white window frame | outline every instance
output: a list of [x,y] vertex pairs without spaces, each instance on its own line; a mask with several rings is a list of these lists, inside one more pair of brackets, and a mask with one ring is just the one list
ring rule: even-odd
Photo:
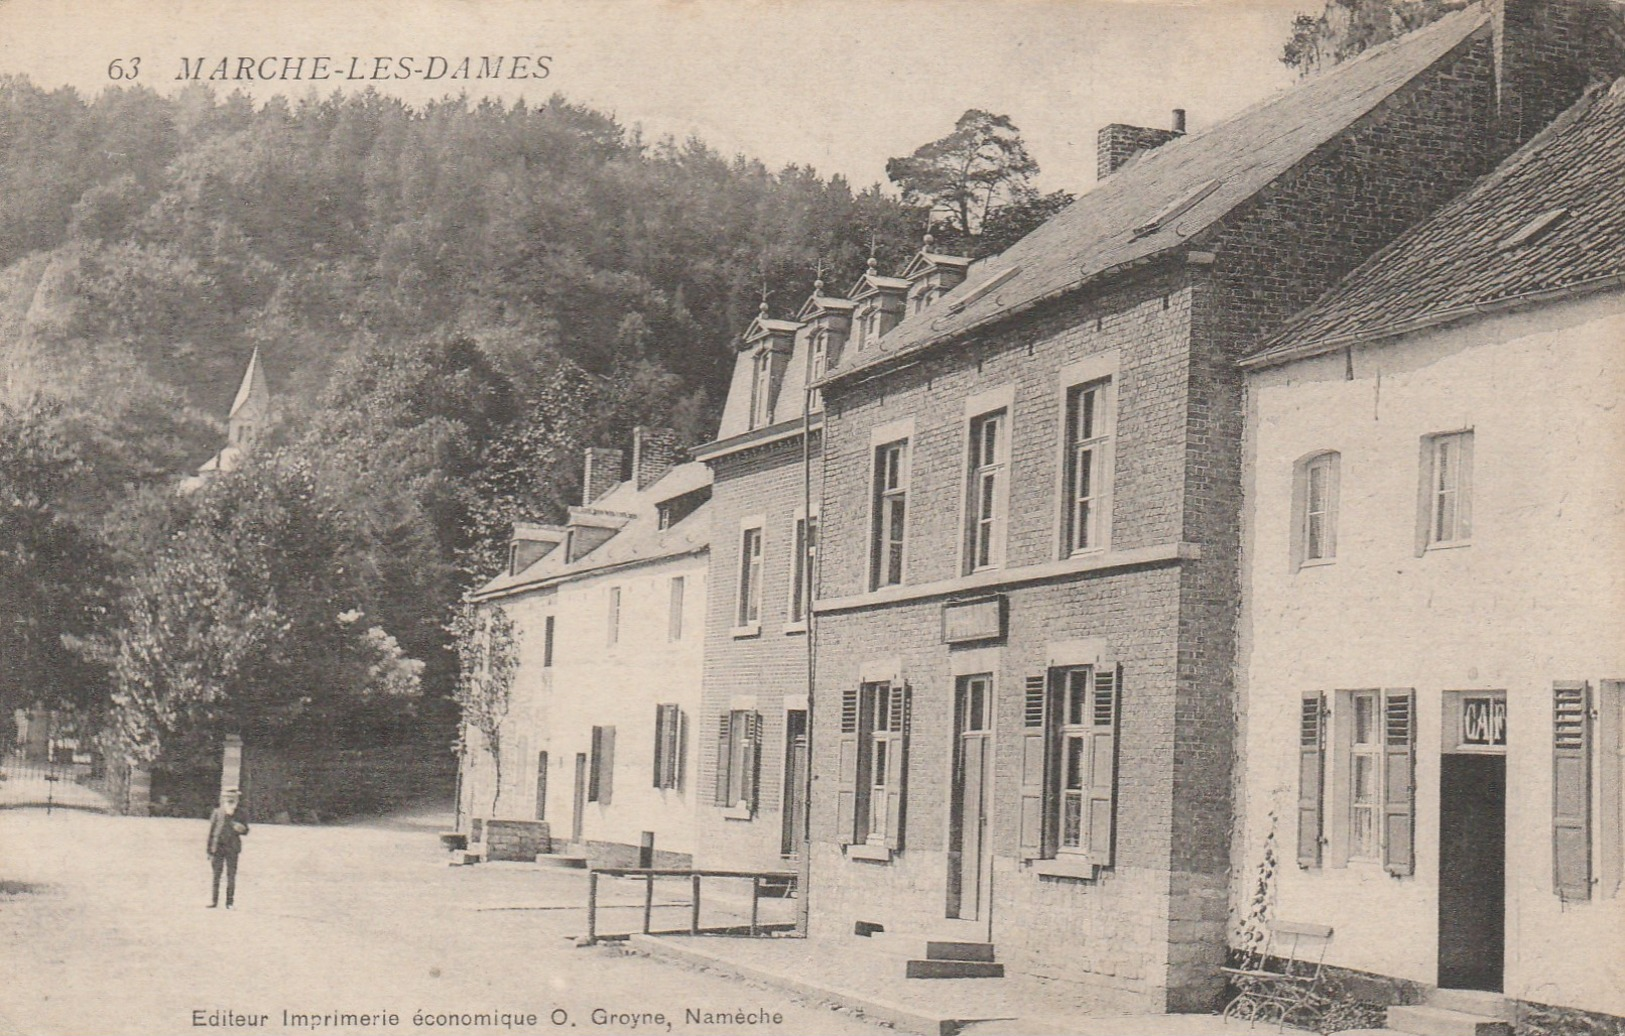
[[[1337,559],[1340,506],[1341,454],[1334,450],[1320,450],[1306,455],[1295,464],[1293,472],[1291,554],[1294,569],[1332,564]],[[1316,511],[1315,489],[1317,477],[1322,485],[1322,498]],[[1318,515],[1320,522],[1318,551],[1314,526]]]
[[752,357],[752,384],[750,426],[753,429],[771,424],[772,351],[770,347],[764,345],[756,350]]
[[[905,438],[881,444],[873,448],[871,477],[872,503],[870,570],[870,587],[877,590],[906,583],[908,548],[909,493],[911,469],[911,441]],[[894,540],[891,530],[898,524],[901,528]],[[892,517],[900,511],[899,519]]]
[[[819,513],[815,509],[809,518],[803,509],[798,508],[792,518],[790,568],[785,633],[806,631],[812,601],[817,559]],[[810,529],[811,543],[806,538]]]
[[765,567],[765,516],[754,515],[742,519],[740,523],[738,562],[735,584],[734,636],[759,635],[764,597]]
[[[1002,386],[973,396],[965,402],[965,482],[961,503],[962,522],[960,573],[965,574],[999,569],[1005,566],[1011,479],[1010,471],[1014,386]],[[985,432],[990,423],[994,429],[994,441],[991,456],[986,447]]]
[[1422,449],[1418,544],[1421,550],[1444,549],[1468,546],[1472,540],[1473,455],[1473,430],[1463,429],[1458,431],[1430,434],[1422,439]]
[[[813,386],[827,374],[828,359],[829,331],[821,329],[814,332],[810,337],[808,363],[808,385]],[[810,388],[809,411],[817,412],[823,410],[823,401],[822,390],[818,388]]]
[[661,703],[656,705],[655,746],[653,765],[653,787],[662,790],[678,790],[682,789],[686,735],[686,716],[678,703]]
[[[1119,408],[1119,351],[1109,350],[1062,367],[1058,373],[1057,400],[1058,407],[1056,517],[1055,531],[1058,557],[1062,560],[1110,551],[1114,500],[1115,454]],[[1101,433],[1087,441],[1097,449],[1098,463],[1091,475],[1098,490],[1091,495],[1093,524],[1088,544],[1078,548],[1075,532],[1077,506],[1074,468],[1081,443],[1074,442],[1074,400],[1080,391],[1091,386],[1102,386],[1104,411],[1099,420]]]
[[619,643],[620,624],[623,601],[622,586],[610,586],[607,592],[607,633],[606,642],[608,646],[613,647]]
[[682,640],[684,632],[684,612],[686,605],[686,577],[682,575],[671,576],[669,583],[668,626],[668,642],[678,642]]
[[[1352,863],[1380,863],[1382,859],[1383,762],[1382,717],[1383,696],[1380,691],[1372,689],[1346,692],[1340,695],[1347,719],[1342,731],[1346,753],[1346,767],[1339,772],[1346,782],[1346,792],[1338,820],[1346,829],[1346,859]],[[1363,762],[1369,777],[1368,797],[1362,798],[1359,773]],[[1366,706],[1369,740],[1361,740],[1361,706]],[[1367,844],[1361,845],[1363,830]]]

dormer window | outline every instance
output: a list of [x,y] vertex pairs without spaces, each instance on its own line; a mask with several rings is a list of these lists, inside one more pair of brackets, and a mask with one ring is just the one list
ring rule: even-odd
[[[809,377],[809,385],[814,385],[823,378],[827,371],[828,363],[828,332],[821,331],[812,336]],[[820,389],[813,388],[811,392],[809,405],[812,410],[822,410],[822,394]]]
[[765,348],[757,352],[753,359],[753,378],[750,423],[751,428],[761,427],[771,422],[771,376],[772,352]]

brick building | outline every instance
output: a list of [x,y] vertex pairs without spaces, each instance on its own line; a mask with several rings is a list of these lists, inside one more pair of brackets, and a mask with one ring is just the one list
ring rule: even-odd
[[572,507],[564,526],[515,523],[508,568],[470,597],[476,608],[502,608],[512,622],[518,642],[518,661],[502,731],[501,795],[497,794],[494,763],[476,730],[464,730],[471,749],[462,758],[460,815],[470,817],[471,847],[478,849],[473,820],[517,846],[503,849],[511,858],[555,850],[604,866],[686,866],[695,855],[696,805],[702,794],[695,781],[694,722],[699,706],[708,560],[710,471],[698,463],[677,464],[676,438],[669,431],[637,428],[629,479],[621,481],[622,450],[588,449],[582,507]]
[[[1159,1010],[1211,1007],[1225,950],[1231,840],[1242,396],[1238,357],[1379,249],[1469,186],[1550,116],[1553,83],[1577,89],[1546,6],[1515,0],[1492,10],[1475,6],[1364,55],[1201,134],[1146,131],[1152,151],[1114,158],[1115,171],[1072,206],[921,311],[907,311],[908,283],[869,272],[852,295],[854,332],[817,386],[823,394],[821,541],[816,605],[810,869],[812,935],[842,939],[871,932],[982,944],[966,951],[1041,977],[1089,1002]],[[1104,148],[1136,137],[1114,126]]]
[[[1270,915],[1329,927],[1328,963],[1384,978],[1389,994],[1429,1003],[1392,1012],[1390,1028],[1454,1021],[1437,1008],[1530,1022],[1553,1031],[1616,1031],[1625,1012],[1625,817],[1620,784],[1625,695],[1625,418],[1619,407],[1625,364],[1625,79],[1590,94],[1473,189],[1360,268],[1248,360],[1240,696],[1244,814],[1237,882],[1254,887],[1268,846],[1277,845]],[[1594,1030],[1576,1011],[1616,1016]]]

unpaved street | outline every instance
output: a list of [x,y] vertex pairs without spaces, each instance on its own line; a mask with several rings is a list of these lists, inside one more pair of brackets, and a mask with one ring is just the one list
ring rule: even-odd
[[[860,1019],[769,990],[599,947],[575,948],[572,938],[584,932],[585,875],[498,864],[449,869],[430,820],[363,827],[254,826],[241,859],[237,910],[207,909],[209,873],[202,820],[117,818],[69,811],[0,810],[0,1032],[19,1034],[285,1032],[667,1032],[658,1014],[677,1032],[872,1034],[882,1030]],[[685,1011],[754,1012],[759,1024],[723,1025],[685,1022]],[[618,907],[610,928],[637,924],[636,908]],[[635,889],[619,888],[605,895],[613,903],[642,902]],[[326,1015],[367,1016],[339,1025]],[[482,1013],[497,1024],[465,1024]],[[432,1024],[413,1024],[420,1011]]]

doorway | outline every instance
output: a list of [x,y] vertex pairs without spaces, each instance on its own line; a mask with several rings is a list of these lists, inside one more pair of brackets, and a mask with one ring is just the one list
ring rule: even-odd
[[806,785],[808,758],[807,714],[806,710],[788,710],[786,714],[786,737],[781,842],[781,855],[785,857],[797,857],[806,821]]
[[575,844],[581,843],[583,836],[583,828],[587,797],[588,757],[586,753],[576,753],[575,764],[571,840]]
[[548,752],[538,752],[537,761],[537,772],[535,784],[535,818],[538,822],[547,820],[546,813],[548,766]]
[[992,772],[991,748],[992,678],[986,674],[960,677],[956,689],[953,780],[951,792],[947,879],[946,917],[970,920],[983,919],[986,910],[989,872],[987,828]]
[[1499,992],[1503,989],[1505,918],[1505,842],[1506,774],[1505,755],[1456,753],[1441,756],[1440,799],[1439,916],[1438,986]]

